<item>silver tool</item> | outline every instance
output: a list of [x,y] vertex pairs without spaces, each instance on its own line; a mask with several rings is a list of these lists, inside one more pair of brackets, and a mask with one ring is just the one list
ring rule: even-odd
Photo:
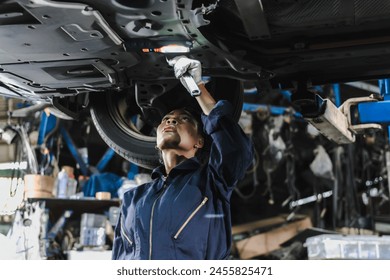
[[201,92],[198,86],[193,78],[190,74],[186,73],[184,74],[183,74],[181,78],[183,78],[185,83],[186,83],[187,88],[192,96],[198,96],[202,93]]

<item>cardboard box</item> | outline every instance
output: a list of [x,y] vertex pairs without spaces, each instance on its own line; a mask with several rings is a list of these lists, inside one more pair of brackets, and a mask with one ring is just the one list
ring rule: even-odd
[[277,217],[256,221],[257,222],[248,223],[232,227],[233,241],[233,249],[241,259],[250,259],[256,256],[263,255],[280,248],[280,244],[285,242],[303,230],[313,226],[309,217],[301,215],[296,215],[292,221],[287,222],[286,219],[287,215],[282,215]]
[[29,174],[24,176],[24,194],[25,198],[47,198],[54,197],[53,193],[54,189],[55,182],[55,178],[51,176],[34,174]]

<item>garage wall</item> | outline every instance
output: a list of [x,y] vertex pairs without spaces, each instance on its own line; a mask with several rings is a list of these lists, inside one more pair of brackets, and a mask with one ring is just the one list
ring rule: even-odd
[[9,145],[5,144],[0,144],[0,163],[9,162],[13,162],[14,160],[14,155],[15,147],[13,144]]

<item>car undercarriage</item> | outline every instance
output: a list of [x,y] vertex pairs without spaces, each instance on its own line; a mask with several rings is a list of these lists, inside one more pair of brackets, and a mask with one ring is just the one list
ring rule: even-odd
[[[175,108],[186,106],[201,110],[175,77],[168,60],[181,54],[202,62],[203,81],[216,100],[228,99],[233,105],[235,119],[251,118],[249,132],[255,144],[256,154],[252,168],[232,196],[233,223],[250,222],[260,217],[265,218],[280,212],[290,212],[291,218],[310,204],[315,227],[353,227],[374,229],[379,220],[388,215],[389,193],[388,186],[390,153],[388,149],[388,98],[390,91],[390,2],[385,0],[85,0],[52,1],[48,0],[2,0],[0,4],[0,95],[12,99],[24,100],[32,108],[47,109],[58,118],[68,123],[73,122],[75,131],[85,129],[84,124],[91,121],[101,140],[125,160],[149,171],[159,165],[159,156],[155,148],[157,126],[163,115]],[[22,118],[19,110],[12,110],[7,117]],[[321,134],[311,135],[307,131],[312,124]],[[315,158],[324,163],[321,168],[313,166]]]

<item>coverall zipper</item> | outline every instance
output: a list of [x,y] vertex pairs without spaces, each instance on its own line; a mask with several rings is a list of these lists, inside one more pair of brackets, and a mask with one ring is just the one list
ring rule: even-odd
[[153,203],[151,212],[150,225],[149,243],[149,260],[153,259],[152,258],[152,237],[153,221],[154,211],[155,205],[160,198],[163,194],[166,188],[166,182],[164,182],[163,189],[160,194],[155,200]]
[[191,214],[182,225],[174,236],[175,241],[176,240],[180,234],[191,220],[200,209],[204,206],[208,199],[208,197],[204,197],[204,198],[201,203]]
[[129,238],[124,229],[123,223],[121,219],[121,228],[122,234],[132,247],[133,244],[133,241]]

